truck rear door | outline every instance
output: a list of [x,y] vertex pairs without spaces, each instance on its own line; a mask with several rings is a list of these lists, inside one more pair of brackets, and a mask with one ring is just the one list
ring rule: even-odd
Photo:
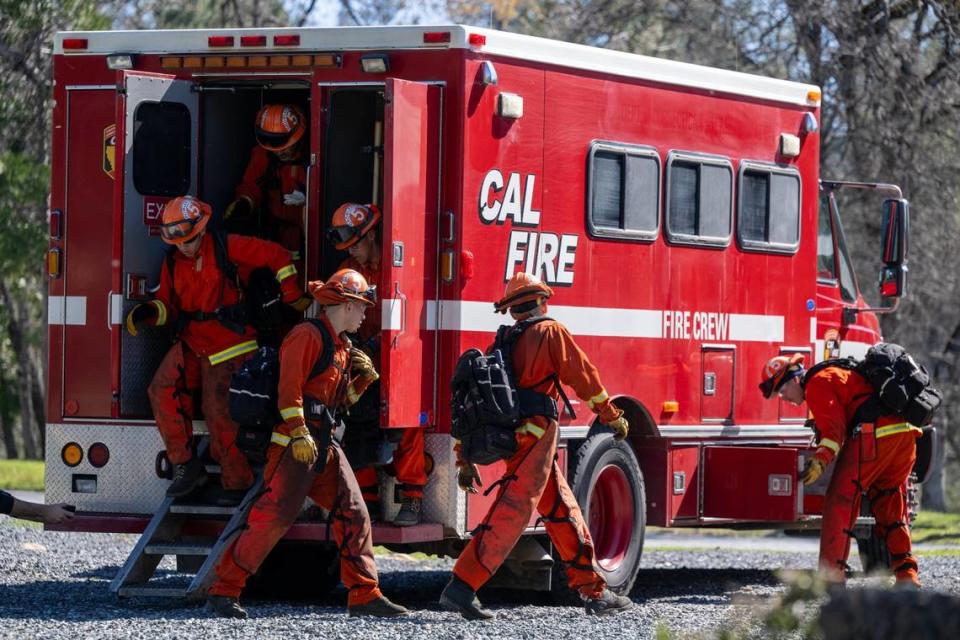
[[435,416],[436,358],[435,323],[426,321],[429,313],[436,313],[437,272],[439,159],[441,86],[388,78],[385,89],[383,249],[381,283],[389,289],[382,292],[382,342],[381,365],[384,382],[381,386],[382,426],[389,428],[431,425]]
[[[167,200],[180,195],[197,193],[199,122],[199,99],[190,82],[175,79],[167,75],[123,71],[117,103],[117,181],[122,187],[114,201],[116,210],[122,212],[122,257],[120,278],[116,293],[123,294],[123,317],[137,302],[151,298],[150,289],[157,286],[166,248],[158,233],[160,211]],[[136,337],[129,336],[119,325],[116,329],[121,335],[119,377],[120,413],[124,416],[147,416],[151,414],[146,389],[159,363],[169,346],[167,331],[144,330]]]

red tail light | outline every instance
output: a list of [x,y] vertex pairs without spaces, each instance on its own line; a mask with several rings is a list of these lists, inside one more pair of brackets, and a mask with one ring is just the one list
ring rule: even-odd
[[63,40],[63,46],[64,50],[83,50],[87,49],[88,45],[88,40],[85,38],[67,38]]
[[298,46],[300,43],[300,35],[295,35],[287,34],[285,35],[278,35],[274,36],[273,41],[274,46]]
[[427,32],[423,34],[423,39],[424,43],[429,44],[449,43],[451,40],[451,36],[450,32]]
[[482,46],[486,44],[486,35],[474,33],[471,33],[468,40],[470,45],[475,46]]
[[103,443],[97,442],[90,446],[87,453],[88,462],[95,468],[100,468],[106,465],[110,458],[110,453],[108,447]]
[[251,36],[241,36],[240,40],[240,44],[242,47],[253,46],[267,46],[267,39],[265,35],[253,35]]

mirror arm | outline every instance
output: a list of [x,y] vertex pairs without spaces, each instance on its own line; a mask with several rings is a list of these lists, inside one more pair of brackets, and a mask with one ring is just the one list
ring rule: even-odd
[[888,307],[872,307],[858,308],[844,307],[844,319],[846,324],[848,324],[855,320],[857,314],[862,313],[888,314],[896,311],[900,304],[901,298],[898,297],[894,299],[893,305]]

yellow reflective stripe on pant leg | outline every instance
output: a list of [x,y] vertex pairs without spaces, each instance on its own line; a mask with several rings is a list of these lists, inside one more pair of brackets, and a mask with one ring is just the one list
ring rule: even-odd
[[921,429],[907,422],[898,423],[884,426],[876,429],[875,433],[877,438],[880,438],[910,431],[922,432]]
[[531,422],[527,422],[522,425],[516,429],[516,433],[528,433],[533,435],[539,439],[544,435],[545,429],[541,428],[535,424]]
[[592,410],[599,404],[607,400],[609,397],[605,389],[599,393],[588,400],[588,407]]
[[257,340],[251,340],[234,346],[217,353],[209,356],[209,361],[212,365],[216,365],[236,357],[257,350]]
[[271,439],[271,443],[273,443],[284,447],[288,446],[292,439],[288,436],[277,432],[272,432]]
[[835,441],[827,438],[822,438],[818,444],[823,447],[830,449],[835,455],[839,452],[840,448],[840,444]]
[[167,312],[165,304],[161,301],[156,299],[151,301],[157,309],[158,314],[156,319],[155,326],[162,326],[166,324],[167,318]]
[[286,421],[293,417],[300,417],[301,419],[305,419],[305,414],[303,408],[298,406],[285,408],[280,410],[280,414],[283,420]]
[[276,272],[276,278],[278,282],[281,282],[287,278],[296,274],[297,272],[296,268],[292,263],[282,268]]

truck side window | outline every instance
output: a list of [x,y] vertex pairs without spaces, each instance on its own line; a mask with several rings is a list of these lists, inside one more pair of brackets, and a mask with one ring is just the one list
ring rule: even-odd
[[837,277],[834,242],[830,215],[829,202],[826,197],[821,197],[820,202],[818,218],[817,248],[818,256],[817,260],[818,272],[818,279],[836,281]]
[[175,196],[186,194],[189,188],[191,164],[190,149],[191,120],[188,108],[184,104],[163,102],[144,102],[137,106],[133,121],[133,180],[135,189],[142,195]]
[[773,252],[794,253],[799,245],[801,199],[800,176],[796,171],[747,162],[741,162],[738,192],[739,197],[737,229],[740,246],[747,250],[757,250]]
[[726,246],[730,243],[731,232],[733,179],[732,166],[728,159],[712,156],[701,156],[679,152],[672,152],[668,160],[667,171],[667,237],[671,242],[685,244],[699,244],[717,246]]
[[660,155],[653,148],[609,142],[598,142],[591,145],[588,164],[587,225],[591,235],[602,237],[613,237],[638,240],[653,240],[659,231]]

